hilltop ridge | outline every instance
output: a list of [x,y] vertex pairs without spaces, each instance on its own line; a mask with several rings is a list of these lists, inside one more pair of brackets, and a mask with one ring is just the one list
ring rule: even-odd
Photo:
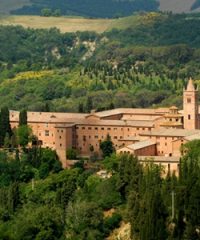
[[184,13],[198,12],[200,9],[200,0],[136,0],[124,0],[126,1],[118,0],[73,0],[59,0],[55,2],[47,0],[42,0],[38,1],[34,0],[1,0],[0,5],[0,14],[5,14],[30,15],[40,15],[42,9],[47,8],[54,10],[58,9],[62,15],[72,15],[88,17],[109,18],[126,16],[130,15],[134,12],[143,11],[149,12],[150,11],[169,11],[175,13],[179,13],[186,12]]

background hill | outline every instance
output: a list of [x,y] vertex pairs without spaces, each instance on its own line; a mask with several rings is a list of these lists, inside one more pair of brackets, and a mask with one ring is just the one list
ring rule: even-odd
[[1,0],[0,5],[0,14],[5,13],[19,14],[26,15],[38,15],[41,13],[41,9],[48,8],[54,11],[54,10],[59,9],[63,15],[72,15],[88,17],[98,17],[102,18],[107,17],[115,17],[131,15],[134,11],[153,11],[157,10],[166,11],[171,11],[175,13],[188,12],[195,11],[199,11],[200,4],[200,0],[135,0],[85,0],[59,0],[55,1],[47,0]]
[[10,11],[18,9],[26,5],[30,4],[29,0],[1,0],[0,3],[0,15],[3,14],[9,14],[10,12]]
[[25,108],[38,111],[57,111],[88,112],[94,108],[98,110],[116,107],[142,107],[174,105],[181,107],[182,101],[182,90],[189,76],[200,79],[200,30],[199,26],[200,22],[199,14],[193,15],[178,15],[154,13],[148,13],[115,20],[110,24],[114,27],[102,33],[98,33],[89,31],[69,33],[62,33],[57,29],[25,29],[19,26],[0,26],[0,105],[19,110]]

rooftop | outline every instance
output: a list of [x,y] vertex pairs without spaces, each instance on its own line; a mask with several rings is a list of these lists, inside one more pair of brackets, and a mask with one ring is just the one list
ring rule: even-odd
[[[150,128],[154,126],[154,122],[152,121],[139,121],[135,120],[131,121],[115,120],[107,120],[89,119],[72,119],[68,118],[70,119],[63,119],[63,123],[73,123],[77,125],[94,126],[116,126],[139,127],[148,127]],[[66,124],[63,124],[63,128],[65,125]]]
[[194,130],[178,129],[161,129],[157,130],[154,130],[140,134],[140,135],[145,136],[160,136],[177,137],[184,137],[200,133],[200,130]]
[[[77,113],[68,113],[50,112],[27,112],[28,122],[49,122],[56,123],[67,122],[72,119],[74,120],[72,121],[73,123],[75,119],[83,119],[89,114]],[[10,121],[17,122],[19,121],[19,113],[20,112],[11,110],[10,113]]]
[[139,141],[140,139],[140,137],[138,136],[128,136],[130,137],[125,137],[121,139],[118,140],[120,141]]
[[96,115],[102,118],[102,117],[106,117],[114,115],[123,114],[133,114],[156,115],[161,115],[169,112],[169,108],[165,108],[151,109],[134,108],[118,108],[116,109],[108,110],[100,112],[96,112],[95,115]]
[[157,144],[156,143],[150,140],[143,140],[145,141],[141,141],[127,146],[126,147],[132,150],[136,150],[150,146]]

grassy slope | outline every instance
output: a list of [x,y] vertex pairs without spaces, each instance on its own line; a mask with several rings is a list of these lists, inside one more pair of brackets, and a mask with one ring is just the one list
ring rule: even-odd
[[29,16],[7,16],[9,17],[1,18],[0,20],[0,24],[7,25],[21,25],[25,27],[38,28],[48,28],[55,27],[59,28],[62,32],[66,32],[87,31],[95,31],[99,33],[103,32],[111,28],[116,24],[117,20],[115,19],[88,19],[77,17],[78,18],[72,17],[73,18],[67,17],[51,17]]
[[99,33],[116,28],[122,29],[126,28],[130,26],[134,26],[140,24],[142,20],[142,17],[138,15],[133,15],[135,16],[131,16],[117,19],[89,19],[78,17],[51,17],[29,16],[8,16],[0,18],[0,24],[5,25],[21,25],[25,27],[38,28],[48,28],[55,27],[59,28],[61,32],[65,32],[88,31],[95,31]]

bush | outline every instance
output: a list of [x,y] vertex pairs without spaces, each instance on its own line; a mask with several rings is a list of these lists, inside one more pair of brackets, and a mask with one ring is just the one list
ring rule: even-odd
[[109,217],[105,218],[104,223],[104,231],[107,236],[112,230],[114,230],[116,227],[117,229],[120,225],[120,223],[122,219],[121,215],[118,213],[113,213],[111,217]]

